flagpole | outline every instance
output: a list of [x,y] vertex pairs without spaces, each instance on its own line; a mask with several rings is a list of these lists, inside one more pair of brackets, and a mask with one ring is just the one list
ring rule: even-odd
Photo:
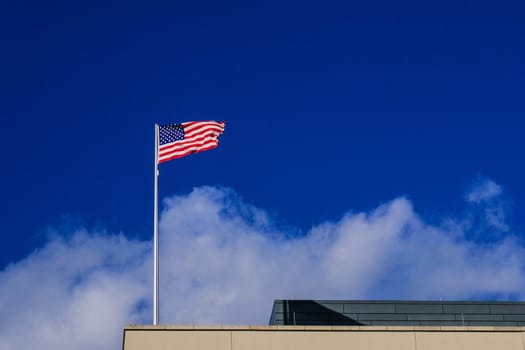
[[155,155],[154,182],[154,274],[153,297],[153,325],[158,325],[159,317],[159,263],[158,240],[158,177],[159,173],[158,168],[158,159],[159,137],[159,128],[158,124],[155,124]]

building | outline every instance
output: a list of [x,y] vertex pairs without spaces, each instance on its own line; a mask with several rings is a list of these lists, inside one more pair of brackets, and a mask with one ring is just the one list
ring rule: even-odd
[[339,301],[327,300],[323,301],[305,300],[275,300],[270,319],[270,325],[310,325],[383,326],[493,326],[497,327],[514,326],[525,326],[525,302],[484,302],[462,301]]
[[457,349],[467,350],[472,349],[525,350],[525,303],[521,302],[410,301],[326,301],[302,300],[275,300],[268,326],[130,326],[124,328],[123,350],[156,349],[186,349],[190,350],[213,349],[229,350],[250,349],[305,349],[355,349],[372,350],[387,349],[412,350]]

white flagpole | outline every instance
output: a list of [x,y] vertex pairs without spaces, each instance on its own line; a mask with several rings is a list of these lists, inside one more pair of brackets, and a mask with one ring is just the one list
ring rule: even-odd
[[154,181],[154,274],[153,297],[153,325],[158,325],[159,317],[159,264],[158,241],[158,177],[159,173],[158,168],[158,159],[159,137],[159,128],[158,124],[155,124],[155,158]]

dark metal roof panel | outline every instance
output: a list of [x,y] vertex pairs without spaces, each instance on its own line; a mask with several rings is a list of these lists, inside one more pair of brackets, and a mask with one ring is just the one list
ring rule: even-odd
[[416,326],[431,325],[490,326],[519,326],[525,322],[525,302],[465,301],[405,301],[355,300],[275,300],[270,320],[270,325],[410,325]]

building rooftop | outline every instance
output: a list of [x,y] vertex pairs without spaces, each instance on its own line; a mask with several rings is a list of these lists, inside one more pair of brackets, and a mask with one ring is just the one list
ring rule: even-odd
[[275,300],[270,320],[270,325],[327,325],[366,326],[370,325],[397,326],[525,326],[525,302],[459,301],[375,301],[365,300],[361,301],[351,300]]

